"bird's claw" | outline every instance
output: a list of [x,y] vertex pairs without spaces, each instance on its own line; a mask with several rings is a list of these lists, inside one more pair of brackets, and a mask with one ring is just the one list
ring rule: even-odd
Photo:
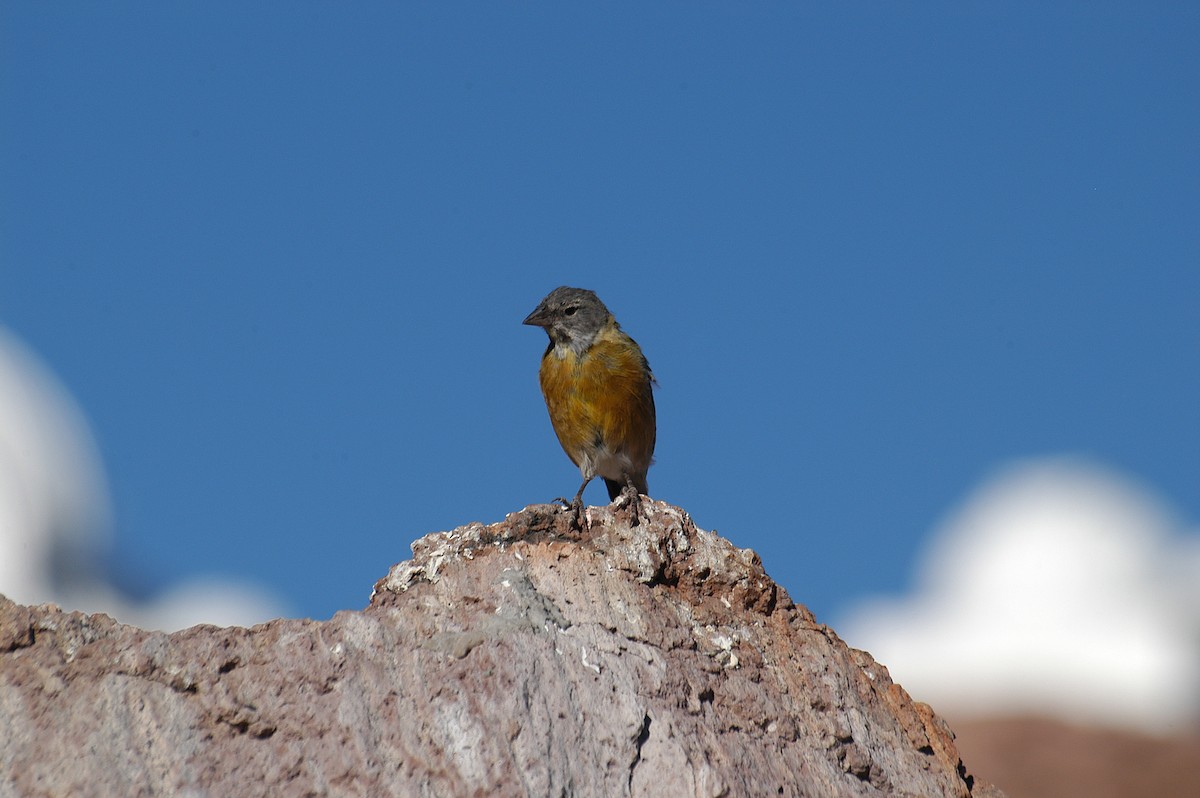
[[560,503],[563,507],[563,509],[571,512],[571,527],[581,532],[587,531],[587,520],[584,505],[581,496],[577,495],[574,500],[568,500],[563,497],[556,497],[551,503]]
[[637,490],[632,484],[628,484],[621,491],[614,503],[617,508],[628,507],[629,511],[631,527],[640,525],[640,500],[641,496]]
[[572,512],[572,526],[581,532],[586,532],[588,528],[586,513],[583,502],[578,498],[571,504],[569,508]]

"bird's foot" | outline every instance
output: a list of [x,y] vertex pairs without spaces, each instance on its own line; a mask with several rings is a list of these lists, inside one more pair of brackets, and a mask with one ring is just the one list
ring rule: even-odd
[[587,520],[582,495],[587,483],[585,482],[572,500],[568,500],[562,497],[558,497],[554,501],[563,505],[564,509],[570,511],[572,515],[571,522],[571,527],[580,532],[587,532]]
[[630,526],[638,526],[640,523],[640,503],[641,496],[637,490],[632,484],[628,484],[623,488],[613,504],[617,509],[628,508],[630,520]]
[[588,522],[584,505],[581,497],[577,496],[569,506],[572,513],[572,526],[580,532],[588,532]]

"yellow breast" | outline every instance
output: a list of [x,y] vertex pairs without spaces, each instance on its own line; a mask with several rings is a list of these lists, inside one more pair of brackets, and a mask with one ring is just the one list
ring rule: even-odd
[[652,393],[652,376],[640,349],[631,338],[614,325],[600,333],[591,347],[579,357],[568,347],[550,347],[543,358],[539,373],[541,386],[555,431],[563,448],[577,466],[586,453],[605,446],[610,452],[623,452],[643,470],[650,465],[655,439],[655,417]]

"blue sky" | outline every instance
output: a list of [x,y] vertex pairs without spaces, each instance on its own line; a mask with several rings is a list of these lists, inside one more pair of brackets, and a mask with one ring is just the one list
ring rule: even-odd
[[128,589],[150,594],[188,576],[215,571],[270,585],[305,616],[364,606],[372,585],[422,535],[573,492],[579,477],[553,437],[535,378],[545,335],[519,323],[545,293],[562,283],[595,289],[647,353],[658,378],[659,444],[650,493],[686,508],[699,523],[761,553],[770,573],[826,621],[862,596],[904,590],[927,533],[981,480],[1012,459],[1065,454],[1093,458],[1153,488],[1193,526],[1200,515],[1200,54],[1200,10],[1183,4],[1008,4],[852,5],[616,4],[178,4],[4,4],[0,25],[0,320],[39,353],[78,399],[94,429],[112,489],[116,545],[111,566]]

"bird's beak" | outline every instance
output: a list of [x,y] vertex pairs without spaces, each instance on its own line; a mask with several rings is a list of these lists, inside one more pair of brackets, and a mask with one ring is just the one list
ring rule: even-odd
[[548,315],[544,306],[540,305],[525,318],[522,324],[526,325],[547,327],[548,323]]

